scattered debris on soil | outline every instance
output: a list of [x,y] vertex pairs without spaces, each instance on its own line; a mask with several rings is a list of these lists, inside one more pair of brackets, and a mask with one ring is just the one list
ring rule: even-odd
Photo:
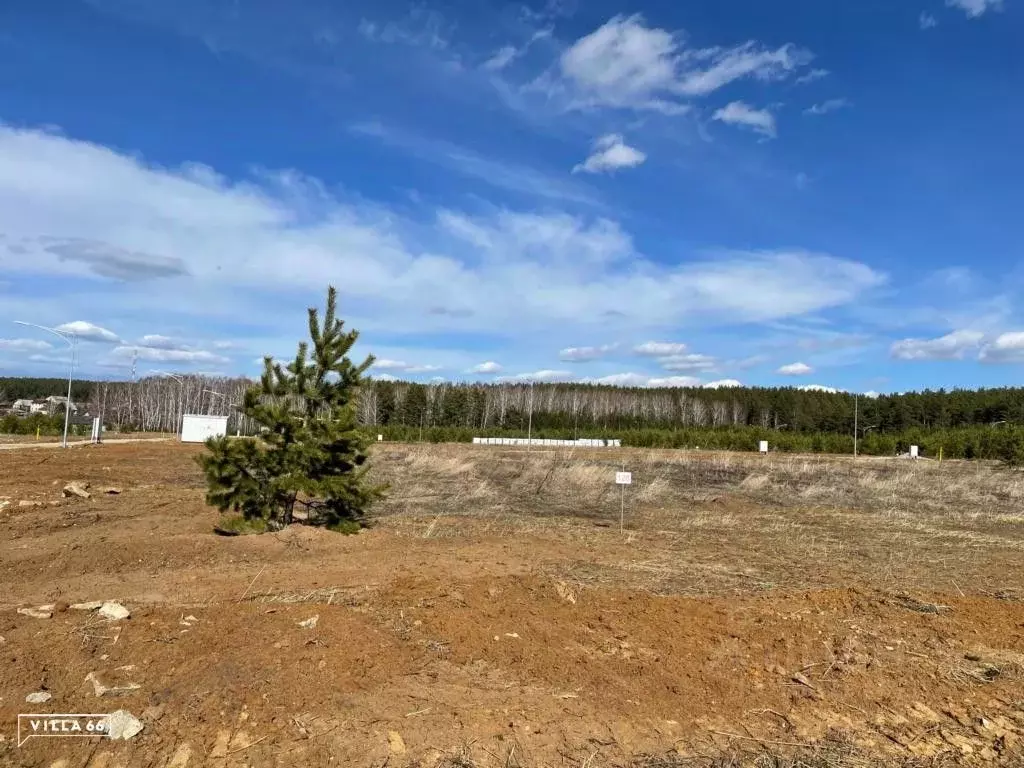
[[[1024,761],[1024,581],[1020,475],[976,465],[773,457],[767,460],[681,452],[483,452],[468,446],[394,446],[373,471],[392,487],[367,530],[352,538],[299,525],[271,534],[222,539],[209,533],[220,514],[206,506],[193,446],[162,443],[104,446],[49,455],[46,463],[16,450],[1,457],[0,496],[51,501],[71,476],[95,489],[117,487],[130,496],[95,492],[88,504],[6,509],[0,520],[0,644],[0,765],[72,768],[225,768],[316,765],[458,768],[758,766],[816,768],[1021,766]],[[51,693],[62,711],[95,713],[117,705],[111,738],[31,739],[17,748],[13,724],[31,694]],[[624,462],[635,474],[620,535],[619,496],[611,479]]]

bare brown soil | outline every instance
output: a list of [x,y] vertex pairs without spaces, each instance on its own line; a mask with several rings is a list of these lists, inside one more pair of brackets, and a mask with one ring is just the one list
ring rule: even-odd
[[[169,442],[0,452],[0,764],[70,768],[352,765],[401,766],[1024,765],[1024,476],[1015,472],[967,463],[785,458],[649,451],[526,452],[468,446],[383,446],[376,453],[374,471],[392,485],[369,530],[352,537],[296,526],[275,535],[224,538],[211,534],[218,513],[205,506],[194,448]],[[146,728],[127,743],[95,738],[34,739],[15,745],[18,712],[106,712],[123,707],[142,719]],[[64,604],[101,599],[119,600],[133,612],[129,620],[108,622]],[[623,463],[634,472],[620,533],[620,493],[610,481]],[[62,499],[61,488],[70,480],[90,483],[91,499]],[[111,686],[138,684],[138,689],[97,697],[89,673]],[[18,614],[16,608],[57,604],[49,620]],[[25,695],[43,689],[53,694],[46,704],[26,704]],[[297,626],[317,615],[314,629]]]

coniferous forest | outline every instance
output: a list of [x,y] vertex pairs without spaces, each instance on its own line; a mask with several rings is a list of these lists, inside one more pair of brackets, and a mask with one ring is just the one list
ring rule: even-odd
[[[672,389],[626,388],[569,383],[431,384],[370,380],[364,383],[358,402],[359,421],[364,427],[391,440],[467,441],[476,436],[517,436],[621,438],[624,444],[645,447],[695,447],[756,451],[758,440],[767,439],[775,450],[807,452],[852,453],[856,403],[853,395],[786,388]],[[924,455],[971,458],[1002,458],[1024,439],[1024,387],[972,390],[930,391],[857,398],[858,450],[863,454],[888,455],[906,451],[912,443],[920,446]],[[153,377],[134,382],[75,382],[78,401],[87,400],[91,414],[101,414],[112,430],[175,431],[183,413],[227,414],[231,432],[249,433],[255,429],[235,412],[250,380],[186,376],[180,381]],[[60,380],[0,379],[0,401],[50,394]]]

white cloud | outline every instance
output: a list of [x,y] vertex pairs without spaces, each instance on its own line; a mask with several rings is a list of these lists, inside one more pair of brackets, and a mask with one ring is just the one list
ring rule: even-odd
[[744,386],[739,380],[733,379],[725,379],[723,380],[714,381],[703,384],[703,387],[707,389],[734,388]]
[[[860,262],[803,250],[690,252],[678,249],[642,253],[619,223],[602,217],[507,210],[431,211],[428,219],[338,196],[325,185],[293,172],[272,173],[235,183],[204,167],[161,168],[96,145],[49,133],[0,127],[0,273],[16,281],[32,279],[31,307],[41,322],[54,322],[58,313],[104,312],[96,324],[167,314],[166,324],[198,337],[219,334],[217,323],[245,318],[274,329],[319,300],[331,281],[340,286],[343,317],[365,336],[407,328],[424,335],[448,332],[547,334],[555,327],[564,335],[594,336],[614,326],[616,333],[651,334],[654,329],[759,323],[799,316],[849,304],[885,282],[885,276]],[[78,238],[183,261],[181,272],[128,283],[112,277],[90,262],[64,260],[46,249],[40,237]],[[0,323],[29,305],[0,299]],[[117,334],[79,320],[94,337],[116,342]],[[75,288],[59,295],[46,292],[55,278]],[[9,243],[25,243],[30,256],[9,250]],[[437,307],[458,308],[458,312],[435,313]]]
[[530,166],[507,162],[480,155],[462,146],[448,142],[424,137],[411,132],[373,122],[366,122],[348,126],[351,133],[372,138],[388,146],[403,150],[418,159],[426,161],[497,188],[533,197],[538,195],[552,200],[567,201],[590,205],[599,204],[594,196],[579,184],[565,178],[563,174],[546,173]]
[[371,370],[380,370],[384,371],[391,370],[409,373],[422,373],[438,371],[443,367],[436,365],[429,365],[409,363],[402,361],[387,359],[377,359],[373,364]]
[[585,383],[612,386],[629,387],[647,387],[651,377],[630,372],[626,373],[614,374],[602,377],[582,380]]
[[111,351],[108,362],[122,362],[126,364],[137,356],[137,359],[149,362],[202,363],[226,364],[231,361],[227,358],[205,350],[169,349],[144,347],[118,346]]
[[642,164],[646,159],[646,153],[625,144],[622,136],[618,134],[609,134],[598,139],[594,145],[594,151],[583,163],[576,165],[573,169],[573,173],[583,172],[596,173],[610,172],[624,168],[633,168]]
[[483,69],[491,71],[499,71],[504,69],[517,59],[525,55],[533,44],[542,39],[550,37],[553,30],[549,28],[536,31],[522,47],[517,47],[513,45],[506,45],[497,50],[483,65]]
[[448,24],[440,13],[415,4],[409,13],[402,19],[381,24],[362,18],[358,27],[359,33],[369,41],[390,44],[398,44],[442,50],[448,49],[453,26]]
[[576,41],[561,57],[560,72],[573,94],[572,106],[580,108],[594,106],[621,107],[677,113],[688,108],[680,99],[707,95],[739,79],[751,77],[763,80],[781,80],[811,61],[812,55],[789,44],[771,51],[752,41],[730,48],[693,49],[685,47],[681,36],[660,28],[648,27],[641,15],[626,16],[618,15],[591,33]]
[[910,361],[951,360],[962,359],[968,350],[978,347],[984,336],[981,332],[966,330],[958,330],[944,336],[933,339],[924,339],[910,338],[899,341],[893,344],[890,351],[892,358]]
[[638,355],[650,357],[664,357],[684,354],[687,349],[687,345],[682,343],[649,341],[634,347],[633,352]]
[[117,343],[121,340],[114,332],[89,322],[79,320],[62,324],[56,327],[56,330],[76,336],[80,340],[107,343]]
[[481,374],[494,374],[499,373],[504,369],[498,362],[488,361],[479,364],[469,369],[468,373]]
[[694,377],[686,376],[658,377],[651,377],[647,375],[629,372],[608,375],[603,377],[578,379],[579,383],[625,387],[675,388],[682,387],[695,387],[700,386],[700,380]]
[[735,101],[720,109],[713,114],[712,119],[723,122],[727,124],[740,126],[749,128],[767,137],[776,138],[777,132],[775,117],[770,111],[756,109],[740,101]]
[[658,362],[665,370],[673,372],[701,372],[714,370],[717,365],[717,360],[710,356],[699,354],[686,354],[682,355],[672,355],[658,358]]
[[504,382],[537,382],[539,383],[546,382],[572,381],[574,375],[567,371],[551,370],[541,370],[536,372],[524,373],[512,376],[500,377],[495,381]]
[[919,17],[919,26],[921,30],[927,30],[938,26],[938,21],[933,14],[926,12],[922,12]]
[[0,339],[0,350],[21,352],[26,351],[30,351],[37,352],[52,349],[52,345],[46,341],[31,339]]
[[865,397],[871,399],[878,399],[882,394],[876,391],[870,390],[861,394]]
[[515,46],[507,45],[501,48],[489,59],[484,63],[483,68],[490,70],[499,70],[503,69],[515,60],[519,54],[518,50]]
[[811,83],[824,78],[831,74],[829,70],[820,68],[816,68],[801,76],[796,78],[794,82],[801,85]]
[[374,380],[380,381],[391,382],[395,382],[399,380],[398,378],[392,375],[385,373],[375,373],[369,372],[368,377]]
[[654,388],[683,388],[700,386],[700,379],[688,376],[670,376],[672,377],[651,378],[648,382],[648,386]]
[[828,386],[817,384],[810,384],[808,385],[804,385],[797,387],[798,390],[803,391],[814,391],[818,392],[831,393],[833,394],[842,392],[843,390]]
[[589,362],[600,358],[617,349],[618,344],[610,344],[608,345],[585,347],[573,347],[562,349],[559,354],[559,359],[564,362]]
[[1003,0],[946,0],[947,7],[954,7],[963,10],[969,18],[977,18],[985,14],[988,10],[999,11],[1003,10]]
[[149,334],[144,336],[140,339],[139,346],[147,347],[156,349],[175,350],[187,350],[188,347],[175,339],[165,336],[153,334]]
[[851,106],[850,102],[845,98],[835,98],[812,106],[803,112],[807,115],[819,116]]
[[777,371],[778,374],[789,376],[796,376],[807,375],[813,372],[814,369],[810,366],[802,362],[797,362],[790,364],[781,366]]
[[1019,363],[1024,362],[1024,332],[1008,332],[1000,335],[992,342],[983,346],[978,359],[988,363]]

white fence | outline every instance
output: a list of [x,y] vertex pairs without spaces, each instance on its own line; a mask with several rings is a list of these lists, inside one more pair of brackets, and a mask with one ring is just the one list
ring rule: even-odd
[[518,446],[565,447],[580,447],[597,448],[608,447],[621,448],[621,440],[615,439],[580,439],[574,440],[510,438],[489,438],[473,437],[472,442],[477,445]]

